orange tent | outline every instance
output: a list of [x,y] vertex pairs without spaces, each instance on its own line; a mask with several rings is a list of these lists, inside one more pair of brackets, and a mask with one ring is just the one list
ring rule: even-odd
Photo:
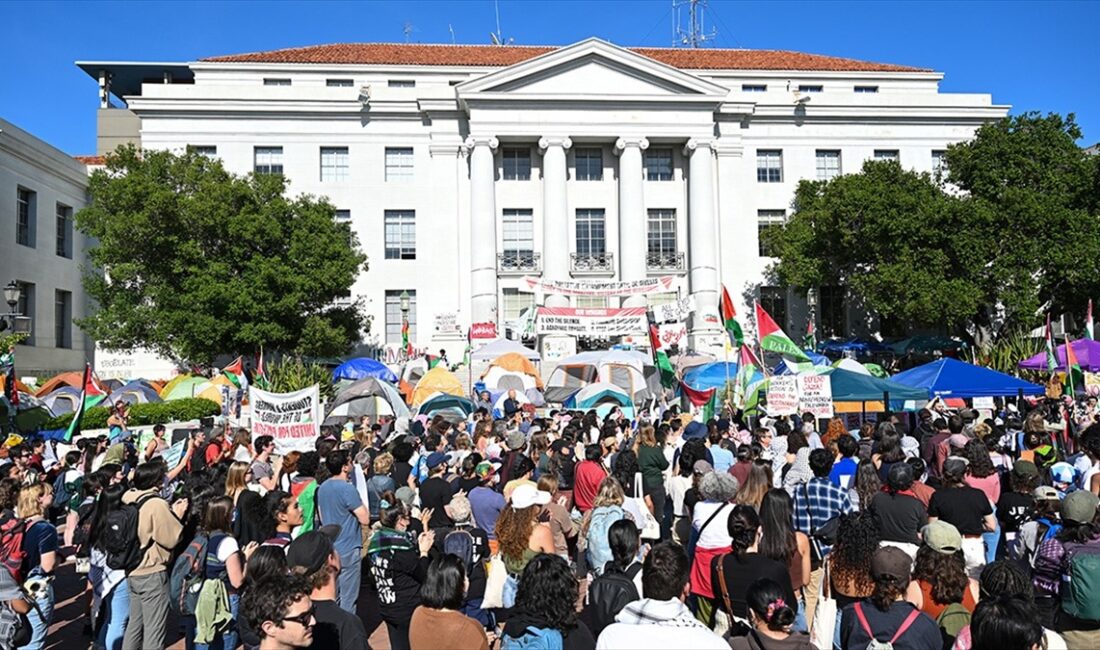
[[482,373],[481,378],[486,381],[487,385],[496,386],[499,378],[503,374],[516,374],[532,378],[534,386],[541,390],[544,386],[538,370],[532,362],[522,354],[512,352],[501,355],[492,361],[486,371]]
[[[21,381],[16,378],[15,383],[16,391],[27,394],[34,394],[34,391]],[[3,392],[6,387],[6,376],[0,373],[0,392]]]
[[71,371],[58,374],[50,379],[37,390],[34,393],[36,397],[42,397],[63,386],[70,386],[79,389],[83,389],[83,372]]

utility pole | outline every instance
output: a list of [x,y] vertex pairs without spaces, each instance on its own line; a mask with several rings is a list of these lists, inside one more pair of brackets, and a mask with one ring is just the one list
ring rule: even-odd
[[[713,26],[708,33],[705,27],[705,14],[708,0],[673,0],[674,22],[673,47],[681,47],[698,48],[714,40],[717,34]],[[686,16],[680,11],[686,7]]]

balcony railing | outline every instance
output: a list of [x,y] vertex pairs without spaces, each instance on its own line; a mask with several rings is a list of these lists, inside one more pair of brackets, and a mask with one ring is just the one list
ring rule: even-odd
[[614,258],[612,253],[603,252],[605,253],[592,253],[586,254],[572,253],[570,257],[571,259],[571,269],[574,274],[614,274]]
[[646,259],[646,266],[648,270],[655,271],[685,271],[685,254],[682,252],[648,252]]
[[498,254],[498,272],[502,274],[521,274],[537,272],[541,269],[541,254],[530,251],[513,251]]

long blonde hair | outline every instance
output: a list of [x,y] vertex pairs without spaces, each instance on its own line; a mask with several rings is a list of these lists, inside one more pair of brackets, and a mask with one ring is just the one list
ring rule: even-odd
[[581,528],[581,537],[583,538],[587,533],[592,514],[598,507],[617,506],[621,507],[625,500],[625,493],[619,481],[613,476],[607,476],[600,483],[597,494],[594,499],[592,507],[583,517]]
[[225,494],[230,497],[235,501],[240,493],[247,489],[247,475],[250,468],[250,464],[242,461],[236,461],[231,464],[227,474],[225,488]]
[[20,517],[25,518],[36,516],[45,516],[46,507],[42,503],[41,498],[48,493],[52,493],[52,487],[45,483],[37,483],[22,488],[19,493],[17,501],[17,512]]

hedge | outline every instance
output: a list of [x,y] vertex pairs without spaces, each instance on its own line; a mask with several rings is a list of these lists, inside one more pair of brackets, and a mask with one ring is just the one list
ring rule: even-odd
[[[216,402],[203,398],[186,398],[166,402],[137,404],[130,406],[128,425],[133,426],[142,426],[192,420],[221,414],[221,406]],[[98,406],[89,409],[85,412],[82,425],[82,429],[106,429],[109,412],[107,408]],[[50,419],[42,425],[41,430],[66,429],[74,416],[70,413]]]

